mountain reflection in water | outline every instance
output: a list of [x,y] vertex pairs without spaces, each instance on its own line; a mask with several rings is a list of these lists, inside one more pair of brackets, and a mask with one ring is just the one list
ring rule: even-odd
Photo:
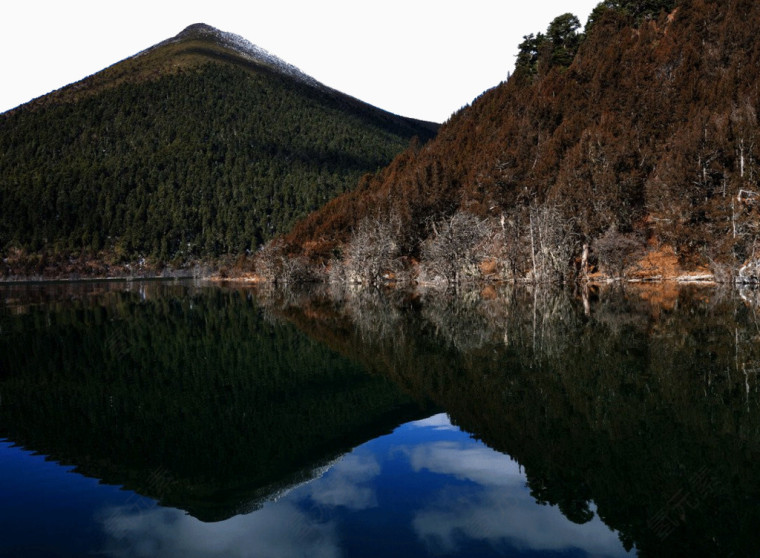
[[[626,549],[645,555],[748,555],[757,547],[758,483],[754,474],[760,447],[757,371],[760,367],[760,331],[755,294],[707,289],[611,289],[578,294],[518,288],[469,292],[456,295],[335,291],[319,293],[270,292],[164,283],[94,284],[0,288],[0,436],[88,476],[134,491],[135,496],[91,502],[91,550],[111,555],[308,555],[312,556],[427,555],[622,555]],[[0,474],[8,475],[22,452],[0,445]],[[19,509],[0,503],[0,518],[10,518]],[[10,538],[0,550],[24,547],[24,541]],[[5,477],[0,494],[21,480]],[[53,523],[54,511],[39,509]]]
[[757,373],[760,368],[760,320],[757,293],[692,287],[631,285],[576,294],[519,288],[491,289],[460,294],[383,295],[375,291],[335,292],[322,299],[270,296],[270,304],[312,337],[364,364],[367,369],[391,378],[416,398],[425,398],[445,409],[455,424],[498,451],[508,454],[524,467],[532,495],[539,504],[556,505],[569,520],[581,524],[597,516],[619,533],[625,548],[635,548],[643,555],[670,556],[682,555],[737,556],[752,555],[760,540],[754,525],[760,517],[760,487],[756,464],[760,455],[760,412]]
[[113,284],[91,284],[30,288],[19,297],[11,286],[6,294],[7,304],[2,315],[0,343],[0,435],[111,484],[117,484],[185,510],[204,521],[218,521],[255,508],[282,489],[310,478],[314,470],[367,439],[389,431],[401,422],[421,417],[425,413],[386,378],[367,375],[360,367],[271,316],[256,304],[252,294],[157,283],[127,285],[128,291]]
[[504,555],[565,551],[574,555],[615,556],[626,555],[617,536],[597,518],[582,526],[569,522],[556,507],[537,506],[526,485],[525,478],[518,465],[508,457],[484,446],[450,424],[445,415],[406,424],[390,434],[363,444],[338,461],[317,480],[298,487],[253,514],[236,516],[221,524],[205,524],[176,510],[158,508],[145,511],[118,511],[108,527],[109,539],[105,547],[107,555],[127,555],[139,545],[147,545],[161,556],[357,556]]

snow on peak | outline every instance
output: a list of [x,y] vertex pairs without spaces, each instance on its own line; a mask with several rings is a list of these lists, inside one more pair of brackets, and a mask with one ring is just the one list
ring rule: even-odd
[[174,38],[178,40],[192,36],[198,36],[212,39],[219,44],[234,51],[246,59],[256,63],[265,65],[309,85],[323,89],[327,89],[324,85],[294,66],[256,45],[239,35],[221,31],[209,25],[201,23],[189,26]]

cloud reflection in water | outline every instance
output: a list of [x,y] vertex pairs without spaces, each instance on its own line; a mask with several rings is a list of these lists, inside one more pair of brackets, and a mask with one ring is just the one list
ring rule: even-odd
[[336,527],[333,523],[315,524],[305,513],[288,501],[265,505],[261,510],[247,515],[240,515],[218,523],[204,523],[176,509],[161,508],[144,511],[125,510],[112,510],[105,525],[107,535],[111,536],[104,550],[105,555],[117,557],[171,557],[182,556],[186,558],[225,557],[289,558],[295,556],[311,556],[319,558],[334,558],[340,556],[336,534]]
[[[465,552],[472,544],[487,545],[496,553],[512,550],[550,553],[572,550],[574,555],[599,556],[627,556],[617,536],[597,517],[580,526],[566,519],[556,506],[539,506],[530,494],[525,475],[510,457],[492,450],[452,426],[447,416],[442,414],[399,427],[394,433],[366,443],[336,462],[325,474],[310,483],[297,487],[257,511],[217,523],[205,524],[177,510],[159,509],[113,515],[106,525],[111,538],[105,553],[114,556],[239,556],[274,557],[297,556],[330,557],[354,555],[363,539],[397,544],[393,549],[373,548],[378,554],[441,555]],[[378,516],[397,526],[393,533],[379,532]],[[402,472],[404,489],[397,484]]]
[[423,469],[474,483],[451,490],[442,487],[436,497],[416,513],[413,524],[415,531],[435,553],[448,553],[459,550],[465,540],[484,540],[493,544],[502,541],[508,541],[517,548],[538,551],[558,551],[572,548],[581,550],[590,555],[609,556],[626,555],[615,532],[611,531],[598,517],[581,526],[569,521],[556,506],[543,506],[537,505],[517,464],[506,456],[481,445],[465,442],[446,441],[418,445],[410,450],[410,460],[415,472]]

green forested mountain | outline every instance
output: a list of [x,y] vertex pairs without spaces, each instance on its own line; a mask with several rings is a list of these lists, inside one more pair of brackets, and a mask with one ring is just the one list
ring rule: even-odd
[[237,36],[223,33],[204,25],[194,25],[173,38],[77,83],[0,115],[0,253],[7,263],[10,255],[44,254],[46,258],[95,253],[116,263],[146,257],[164,261],[212,257],[251,250],[336,195],[356,186],[360,176],[384,166],[417,135],[423,141],[434,135],[437,125],[397,117],[327,88]]

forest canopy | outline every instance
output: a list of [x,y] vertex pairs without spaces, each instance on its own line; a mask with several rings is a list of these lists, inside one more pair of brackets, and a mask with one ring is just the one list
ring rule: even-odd
[[[525,36],[520,46],[515,75],[480,96],[445,123],[434,140],[420,148],[408,150],[356,192],[339,197],[299,223],[279,244],[290,261],[319,262],[312,275],[363,283],[412,282],[453,284],[478,279],[545,281],[575,281],[594,277],[643,279],[688,277],[747,282],[760,282],[760,155],[757,129],[760,100],[757,73],[747,70],[760,65],[760,42],[755,31],[760,22],[760,4],[747,0],[725,3],[706,0],[601,2],[581,35],[577,17],[562,13],[544,32]],[[277,266],[264,265],[263,275],[277,277]],[[287,268],[278,273],[287,281]]]
[[106,253],[114,262],[150,258],[167,262],[251,252],[273,236],[288,231],[294,222],[334,197],[355,187],[362,175],[382,168],[416,136],[427,141],[437,126],[392,115],[331,90],[308,85],[269,68],[243,64],[220,48],[203,50],[191,44],[194,64],[166,71],[156,63],[156,76],[150,73],[154,58],[166,65],[188,54],[171,52],[159,58],[164,49],[178,49],[175,44],[158,48],[146,62],[139,57],[125,61],[77,85],[0,116],[0,201],[4,210],[0,224],[0,256],[18,250],[51,256]]

